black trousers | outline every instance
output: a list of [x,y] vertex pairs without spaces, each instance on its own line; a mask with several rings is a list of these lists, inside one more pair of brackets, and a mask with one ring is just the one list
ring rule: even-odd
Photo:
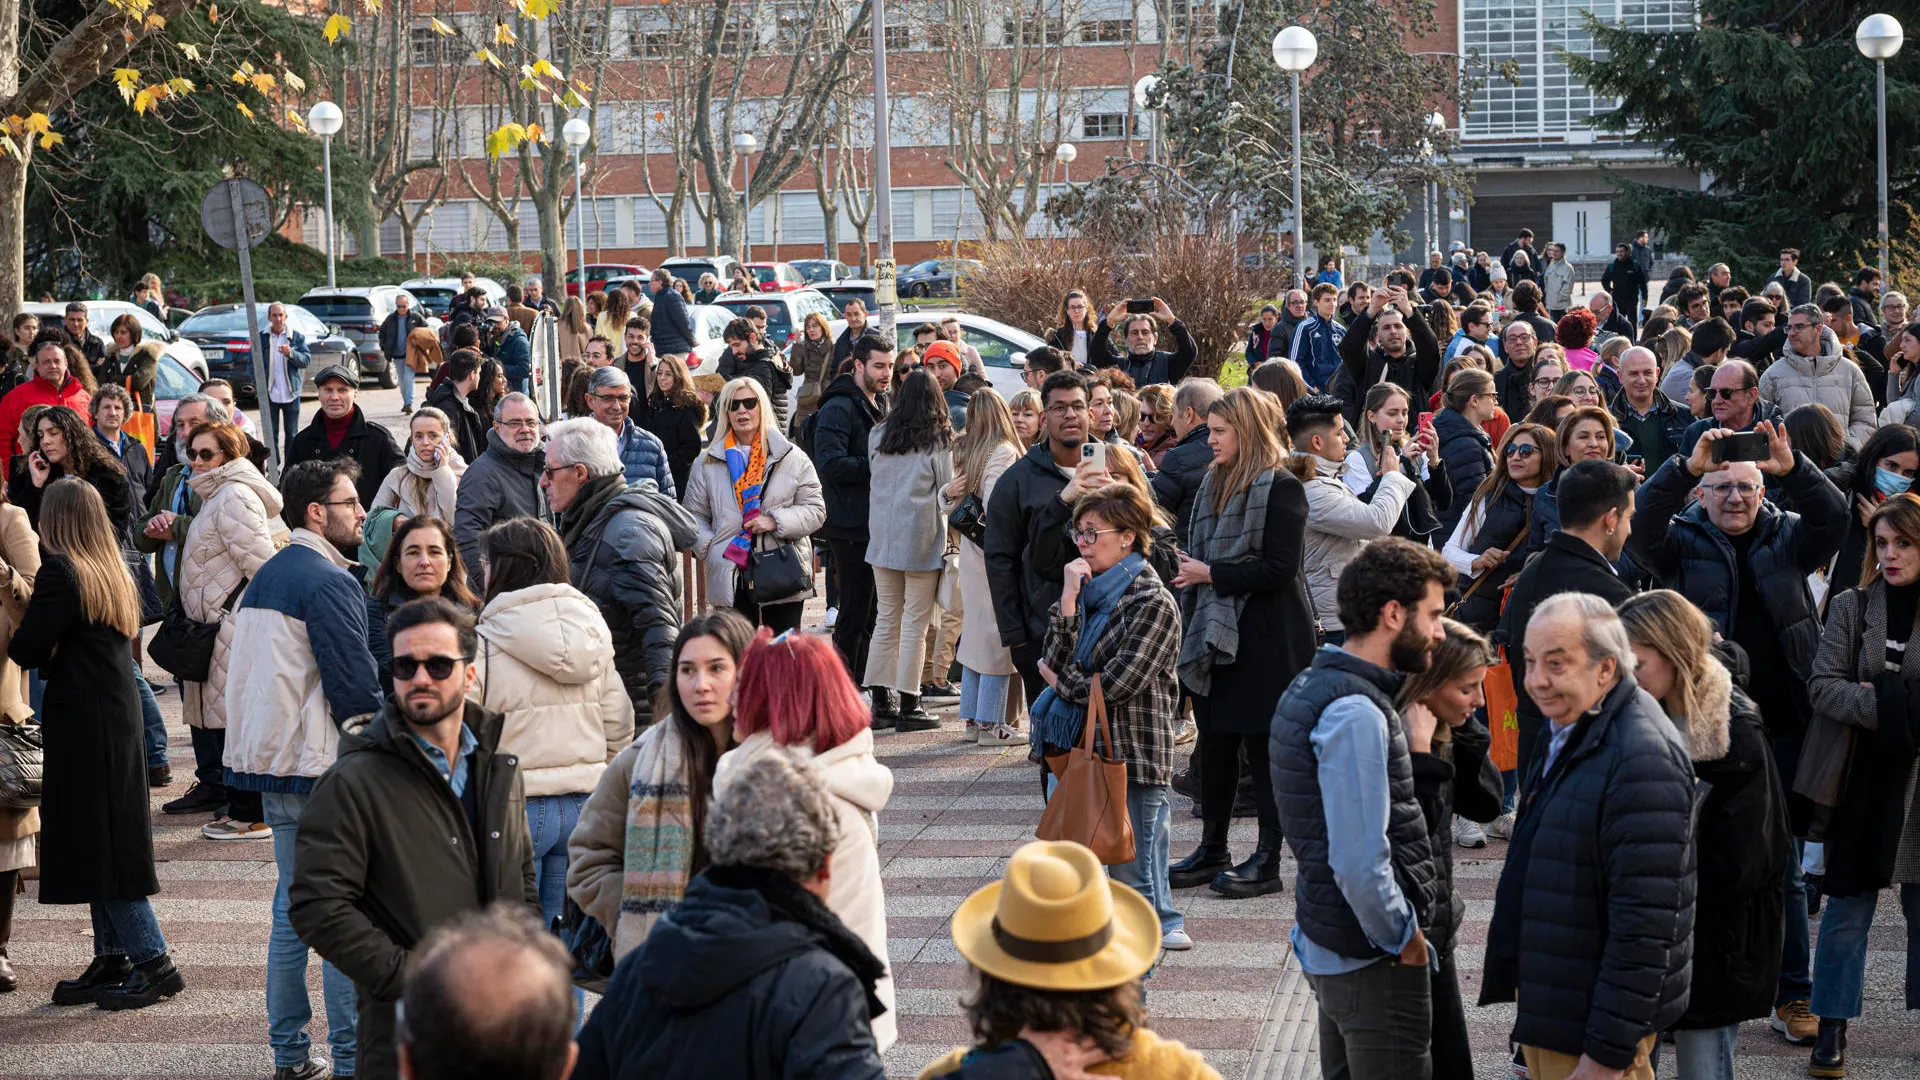
[[868,648],[877,618],[877,603],[871,566],[866,561],[867,540],[828,539],[827,544],[838,582],[838,615],[832,635],[834,643],[855,684],[864,685]]
[[1037,641],[1011,648],[1010,655],[1020,679],[1027,706],[1030,711],[1038,698],[1047,688],[1047,683],[1039,671],[1042,645]]
[[226,736],[225,729],[190,727],[189,728],[195,759],[195,777],[199,784],[225,795],[227,801],[225,815],[237,820],[251,823],[265,821],[261,793],[225,787],[223,759]]
[[1431,996],[1432,1018],[1431,1049],[1433,1068],[1432,1080],[1474,1080],[1473,1059],[1452,948],[1439,954],[1439,967],[1431,974]]
[[1263,834],[1279,835],[1280,827],[1268,758],[1268,736],[1264,733],[1221,732],[1213,726],[1209,699],[1190,691],[1198,734],[1195,756],[1200,783],[1202,819],[1210,826],[1224,827],[1229,824],[1239,782],[1241,754],[1243,750],[1251,777],[1258,820]]
[[799,629],[804,615],[804,601],[763,605],[756,604],[746,597],[744,589],[737,589],[734,598],[734,607],[756,627],[765,626],[773,630],[775,634]]

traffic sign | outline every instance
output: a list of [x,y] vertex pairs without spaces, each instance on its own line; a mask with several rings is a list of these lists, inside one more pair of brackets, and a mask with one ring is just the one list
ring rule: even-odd
[[[203,228],[216,243],[229,250],[240,250],[244,237],[244,246],[250,248],[261,243],[273,229],[271,200],[266,190],[258,182],[245,178],[232,178],[215,185],[202,200],[201,215]],[[236,222],[244,223],[244,228],[236,227]]]

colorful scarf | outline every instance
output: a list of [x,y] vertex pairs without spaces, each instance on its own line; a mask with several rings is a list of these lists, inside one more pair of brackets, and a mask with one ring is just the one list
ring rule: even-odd
[[638,753],[634,757],[627,809],[620,908],[617,925],[611,928],[616,960],[643,942],[657,917],[683,899],[694,855],[694,834],[691,802],[685,779],[685,759],[680,740],[670,721],[661,721],[642,734]]
[[726,558],[740,568],[746,567],[751,549],[752,535],[747,529],[748,525],[759,516],[766,465],[766,444],[764,439],[757,439],[746,448],[737,444],[733,432],[729,429],[724,438],[724,454],[742,518],[742,531],[730,543],[724,554]]

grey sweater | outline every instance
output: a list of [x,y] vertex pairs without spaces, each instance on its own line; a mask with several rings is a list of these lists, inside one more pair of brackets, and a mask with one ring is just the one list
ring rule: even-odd
[[941,569],[948,531],[944,515],[940,513],[937,493],[951,481],[955,471],[950,447],[898,455],[880,453],[878,447],[887,427],[884,420],[869,433],[870,471],[869,538],[866,561],[874,567],[902,571],[936,571]]

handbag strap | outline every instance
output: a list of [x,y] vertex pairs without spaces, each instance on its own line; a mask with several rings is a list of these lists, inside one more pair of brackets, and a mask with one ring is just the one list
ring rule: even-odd
[[1090,755],[1095,751],[1094,737],[1096,725],[1109,755],[1114,755],[1114,744],[1108,724],[1107,708],[1099,673],[1095,673],[1091,678],[1086,721],[1083,725],[1082,746]]
[[250,577],[242,579],[227,597],[222,606],[222,612],[231,612],[234,604],[250,582]]
[[[1481,574],[1463,595],[1452,605],[1447,608],[1446,614],[1450,617],[1456,609],[1478,592],[1479,588],[1493,575],[1489,572]],[[1533,501],[1530,499],[1519,531],[1506,549],[1511,553],[1512,547],[1518,544],[1529,534],[1530,530]]]

